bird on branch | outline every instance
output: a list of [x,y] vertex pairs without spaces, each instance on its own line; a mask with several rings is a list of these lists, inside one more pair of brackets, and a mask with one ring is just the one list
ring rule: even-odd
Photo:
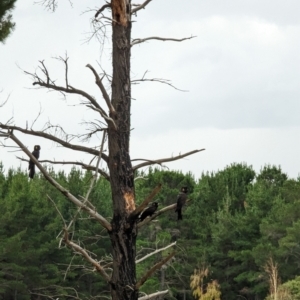
[[[30,159],[28,168],[29,172],[29,176],[32,180],[35,174],[35,166],[34,162]],[[34,152],[33,150],[32,154],[36,159],[38,159],[40,155],[40,151],[41,147],[39,145],[35,145],[34,148]]]
[[158,203],[157,202],[153,202],[150,206],[141,213],[140,218],[139,216],[140,221],[142,221],[148,217],[148,216],[150,217],[154,214],[158,207]]
[[178,194],[177,201],[177,206],[175,212],[177,212],[178,216],[177,220],[182,220],[182,208],[185,204],[187,199],[188,188],[185,186],[181,188],[181,192]]

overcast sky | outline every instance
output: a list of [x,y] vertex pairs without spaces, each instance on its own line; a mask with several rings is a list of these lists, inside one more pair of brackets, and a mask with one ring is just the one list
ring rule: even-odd
[[[180,43],[151,41],[132,47],[132,79],[140,79],[146,70],[148,78],[162,78],[170,80],[174,86],[188,92],[180,92],[167,85],[152,82],[132,86],[132,119],[131,158],[157,159],[203,148],[207,150],[180,161],[167,164],[170,169],[188,171],[199,177],[203,171],[217,171],[232,163],[245,162],[257,171],[266,164],[280,165],[290,177],[296,178],[300,172],[300,87],[300,33],[300,0],[242,0],[192,0],[186,1],[154,0],[134,18],[132,39],[153,36],[180,38],[194,36],[195,38]],[[39,131],[47,121],[65,126],[66,130],[74,134],[84,131],[82,122],[96,119],[97,113],[91,113],[83,106],[76,106],[80,100],[79,96],[69,96],[64,100],[59,93],[33,89],[31,78],[25,75],[22,70],[33,72],[37,69],[39,60],[44,60],[57,83],[64,83],[64,66],[52,57],[64,56],[68,52],[71,85],[84,90],[95,96],[100,103],[104,104],[91,73],[85,66],[88,62],[101,72],[100,65],[107,73],[111,73],[111,61],[110,28],[107,26],[105,44],[101,45],[96,39],[86,42],[91,32],[90,20],[95,13],[87,10],[99,8],[105,2],[97,0],[73,1],[73,7],[66,1],[60,1],[56,12],[52,13],[30,1],[19,0],[13,13],[16,29],[4,45],[0,44],[0,98],[2,102],[10,94],[9,102],[0,110],[0,122],[6,122],[12,115],[17,126],[31,125],[41,109],[42,113],[33,128]],[[41,159],[74,160],[89,162],[91,157],[83,156],[78,152],[73,154],[45,140],[17,134],[31,150],[34,144],[41,144]],[[9,148],[0,148],[0,157],[6,169],[20,166],[25,169],[27,165],[19,162]],[[102,136],[89,142],[91,146],[99,145]],[[13,145],[8,140],[5,145]]]

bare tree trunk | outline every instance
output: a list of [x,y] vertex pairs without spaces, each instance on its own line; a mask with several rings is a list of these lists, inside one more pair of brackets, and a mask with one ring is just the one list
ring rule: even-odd
[[135,289],[136,279],[135,261],[136,253],[136,244],[137,228],[135,220],[129,220],[129,215],[135,208],[134,174],[129,153],[130,127],[131,91],[130,82],[130,47],[131,27],[130,0],[112,0],[113,33],[112,37],[113,45],[113,66],[112,89],[112,98],[111,103],[115,110],[110,116],[115,122],[116,128],[111,124],[108,130],[109,156],[108,164],[110,172],[110,178],[112,194],[113,208],[112,230],[110,234],[113,252],[113,271],[111,282],[112,299],[137,299],[139,292]]
[[[90,94],[69,84],[68,69],[68,57],[59,59],[65,64],[65,84],[59,86],[51,78],[45,62],[40,60],[41,77],[38,73],[24,72],[33,78],[33,85],[66,94],[80,95],[84,100],[87,107],[97,112],[106,122],[107,128],[97,126],[84,135],[87,140],[98,131],[104,130],[100,151],[94,148],[73,144],[61,126],[47,126],[48,130],[37,131],[32,129],[35,121],[30,129],[12,125],[10,119],[5,123],[0,123],[0,138],[10,139],[19,146],[50,183],[78,208],[77,212],[68,225],[52,199],[48,197],[53,204],[64,224],[62,238],[63,242],[85,258],[106,281],[110,284],[112,300],[137,300],[139,289],[151,275],[165,265],[175,254],[175,251],[153,266],[137,281],[136,274],[136,242],[138,227],[144,226],[154,218],[167,211],[175,208],[177,204],[175,203],[159,210],[152,216],[137,225],[136,218],[161,189],[160,185],[154,189],[148,197],[136,208],[135,201],[134,172],[139,169],[148,166],[177,160],[204,150],[205,149],[196,150],[170,157],[157,159],[134,159],[141,162],[132,167],[129,151],[130,137],[131,97],[130,63],[131,47],[149,40],[175,41],[180,42],[194,37],[178,39],[171,38],[153,37],[131,40],[131,16],[147,6],[152,0],[145,0],[142,4],[131,7],[131,0],[112,0],[107,2],[96,12],[95,19],[106,10],[111,9],[112,14],[111,18],[103,17],[112,20],[112,58],[113,70],[111,86],[111,98],[108,94],[98,73],[90,64],[85,65],[94,75],[96,84],[99,88],[106,103],[106,108]],[[89,201],[89,194],[93,187],[94,180],[85,198],[81,199],[73,195],[53,178],[41,164],[43,162],[54,164],[74,164],[95,172],[95,180],[98,172],[110,182],[112,195],[113,211],[113,217],[110,224]],[[69,228],[82,209],[106,229],[111,239],[113,260],[112,275],[98,260],[91,256],[84,246],[69,238]],[[48,160],[39,161],[15,135],[14,131],[52,141],[74,151],[80,151],[98,157],[96,166],[84,164],[78,161],[61,162]],[[102,153],[106,132],[108,139],[109,155]],[[169,291],[165,290],[141,298],[148,299],[164,295]],[[100,158],[106,162],[109,170],[109,174],[103,169],[99,168]],[[52,127],[63,133],[63,139],[49,132]],[[165,249],[165,247],[146,255],[142,260]],[[153,79],[150,81],[156,81],[173,86],[166,81],[159,79]],[[162,273],[162,288],[164,285],[164,268]],[[46,3],[55,4],[55,0],[44,1]],[[148,81],[143,77],[140,81]]]

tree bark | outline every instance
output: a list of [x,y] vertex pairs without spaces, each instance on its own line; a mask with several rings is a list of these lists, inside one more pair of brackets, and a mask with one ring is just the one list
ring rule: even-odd
[[[34,79],[33,85],[60,92],[64,95],[69,94],[80,95],[87,102],[83,102],[87,107],[98,112],[107,124],[107,128],[97,126],[84,135],[88,139],[99,130],[107,130],[109,156],[96,149],[74,144],[61,126],[48,125],[41,131],[10,125],[12,118],[6,124],[0,123],[0,137],[9,138],[16,143],[33,162],[49,182],[80,210],[84,210],[108,231],[112,245],[113,269],[111,277],[101,265],[100,262],[90,255],[88,250],[79,244],[68,238],[68,226],[64,225],[64,242],[76,252],[82,255],[110,285],[112,300],[137,300],[139,289],[149,277],[175,255],[172,253],[161,261],[152,266],[138,282],[136,278],[136,241],[138,228],[146,224],[164,212],[174,208],[176,203],[163,208],[158,211],[153,215],[137,225],[136,219],[140,213],[160,190],[160,186],[156,187],[146,199],[136,209],[135,201],[134,172],[140,168],[156,164],[177,160],[204,150],[204,149],[192,151],[172,157],[154,160],[144,159],[135,159],[143,161],[133,167],[129,151],[130,147],[131,91],[130,68],[131,45],[154,39],[163,40],[181,41],[186,39],[177,39],[153,37],[131,41],[131,15],[144,8],[152,0],[146,0],[140,5],[131,10],[131,0],[112,0],[100,8],[96,14],[96,17],[106,9],[111,9],[112,33],[112,61],[113,71],[111,85],[111,98],[108,94],[97,71],[89,64],[86,65],[94,74],[96,82],[108,107],[104,110],[96,99],[86,92],[69,85],[68,74],[68,56],[64,59],[60,58],[65,64],[65,86],[56,85],[55,80],[51,79],[44,61],[40,61],[40,69],[42,76],[37,73],[24,72]],[[88,165],[78,162],[67,162],[47,161],[51,163],[77,164],[87,169],[98,171],[110,182],[111,186],[113,209],[113,217],[111,223],[98,213],[95,208],[88,200],[89,191],[83,201],[72,194],[52,178],[41,164],[15,135],[14,131],[42,138],[56,142],[66,148],[87,153],[102,159],[107,163],[109,174],[92,165]],[[53,127],[64,134],[63,140],[48,132]],[[151,298],[167,293],[162,291],[142,298]],[[164,83],[167,81],[158,79],[157,81]],[[58,210],[64,224],[64,219]]]
[[115,110],[110,112],[110,116],[114,121],[117,128],[111,125],[108,128],[108,136],[109,154],[108,165],[110,172],[110,180],[112,193],[113,211],[113,218],[111,224],[112,228],[110,235],[112,245],[113,263],[113,271],[111,281],[111,292],[113,300],[128,299],[134,300],[138,298],[138,291],[134,288],[136,283],[136,274],[135,265],[137,228],[135,220],[129,217],[131,212],[135,210],[134,172],[133,171],[129,153],[130,131],[131,87],[130,84],[130,59],[131,25],[130,0],[112,0],[111,4],[113,24],[112,26],[113,64],[112,89],[111,103]]

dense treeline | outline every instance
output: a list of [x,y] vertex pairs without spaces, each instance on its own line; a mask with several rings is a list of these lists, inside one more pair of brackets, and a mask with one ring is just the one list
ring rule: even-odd
[[[136,197],[139,204],[159,182],[164,185],[156,199],[160,209],[175,202],[180,186],[188,186],[191,200],[183,211],[183,221],[177,222],[176,214],[173,210],[161,215],[150,224],[140,229],[137,245],[138,259],[155,250],[176,241],[176,256],[141,287],[141,294],[169,288],[170,292],[168,299],[192,299],[190,288],[190,276],[197,270],[206,269],[208,273],[203,282],[204,287],[210,282],[219,282],[221,293],[221,299],[232,300],[238,299],[261,300],[266,299],[270,290],[269,272],[276,269],[283,284],[278,290],[285,293],[285,299],[300,299],[299,261],[300,251],[300,180],[290,179],[278,167],[266,166],[257,174],[251,167],[244,164],[234,164],[218,172],[202,174],[201,178],[196,181],[192,174],[169,171],[151,170],[146,174],[138,174],[136,181]],[[78,255],[63,245],[59,246],[63,220],[68,224],[77,210],[41,177],[37,176],[32,181],[28,180],[27,174],[19,170],[10,170],[6,173],[0,164],[0,299],[45,299],[49,296],[64,299],[99,299],[109,294],[109,288],[89,265]],[[109,268],[111,260],[109,240],[104,229],[81,211],[72,226],[72,238],[88,248],[96,259]],[[89,188],[91,173],[73,169],[69,174],[51,171],[55,179],[78,197],[83,196]],[[100,177],[89,199],[108,220],[112,214],[109,184]],[[169,248],[137,264],[138,279],[152,265],[171,252]]]

